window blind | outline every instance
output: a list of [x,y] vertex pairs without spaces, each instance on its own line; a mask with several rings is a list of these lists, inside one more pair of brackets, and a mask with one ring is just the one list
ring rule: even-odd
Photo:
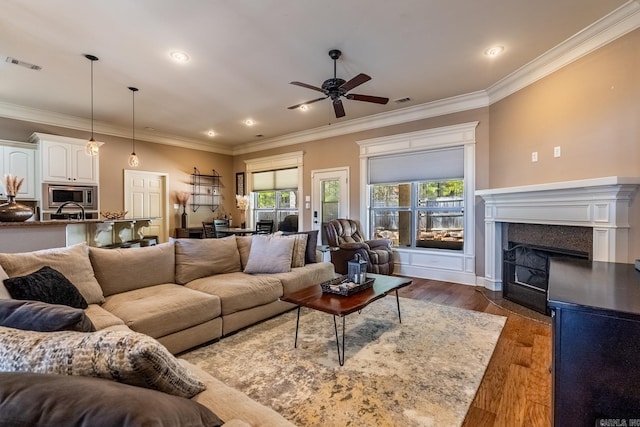
[[298,189],[298,168],[292,168],[290,169],[285,169],[252,173],[252,191],[274,190]]
[[368,184],[375,184],[408,182],[417,181],[423,181],[429,179],[447,179],[464,177],[464,147],[459,147],[451,148],[376,157],[370,157],[368,161]]

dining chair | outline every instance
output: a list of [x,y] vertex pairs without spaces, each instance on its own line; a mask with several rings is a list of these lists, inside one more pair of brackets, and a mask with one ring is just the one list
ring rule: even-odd
[[273,231],[273,227],[274,223],[273,220],[261,220],[256,223],[256,233],[259,234],[271,234]]
[[216,238],[218,237],[216,231],[214,222],[207,222],[203,221],[202,223],[203,229],[203,238]]

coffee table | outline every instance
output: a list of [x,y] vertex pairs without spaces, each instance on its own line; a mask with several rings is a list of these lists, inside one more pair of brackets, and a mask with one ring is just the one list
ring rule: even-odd
[[[283,295],[280,300],[298,305],[297,314],[294,348],[297,348],[297,340],[299,327],[300,311],[301,307],[306,307],[333,315],[334,326],[338,356],[339,365],[344,366],[345,350],[345,317],[349,314],[361,310],[371,303],[395,291],[399,320],[401,324],[401,316],[398,289],[410,285],[413,281],[408,278],[375,274],[368,274],[368,277],[372,277],[376,280],[371,288],[346,296],[328,293],[323,293],[320,285],[311,286],[289,294]],[[340,346],[336,317],[342,317],[342,346]]]

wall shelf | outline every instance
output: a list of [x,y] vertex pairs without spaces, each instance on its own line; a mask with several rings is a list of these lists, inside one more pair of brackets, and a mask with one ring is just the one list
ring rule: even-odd
[[211,174],[201,174],[199,170],[194,166],[194,171],[191,175],[192,193],[192,199],[191,203],[192,211],[195,212],[201,207],[208,207],[213,212],[217,209],[220,203],[220,175],[213,169]]

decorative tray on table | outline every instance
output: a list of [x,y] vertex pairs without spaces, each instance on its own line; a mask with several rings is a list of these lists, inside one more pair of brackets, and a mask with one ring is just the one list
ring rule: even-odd
[[328,293],[346,296],[371,288],[376,278],[367,278],[363,284],[356,284],[349,281],[347,275],[343,275],[322,283],[321,286],[323,293]]

